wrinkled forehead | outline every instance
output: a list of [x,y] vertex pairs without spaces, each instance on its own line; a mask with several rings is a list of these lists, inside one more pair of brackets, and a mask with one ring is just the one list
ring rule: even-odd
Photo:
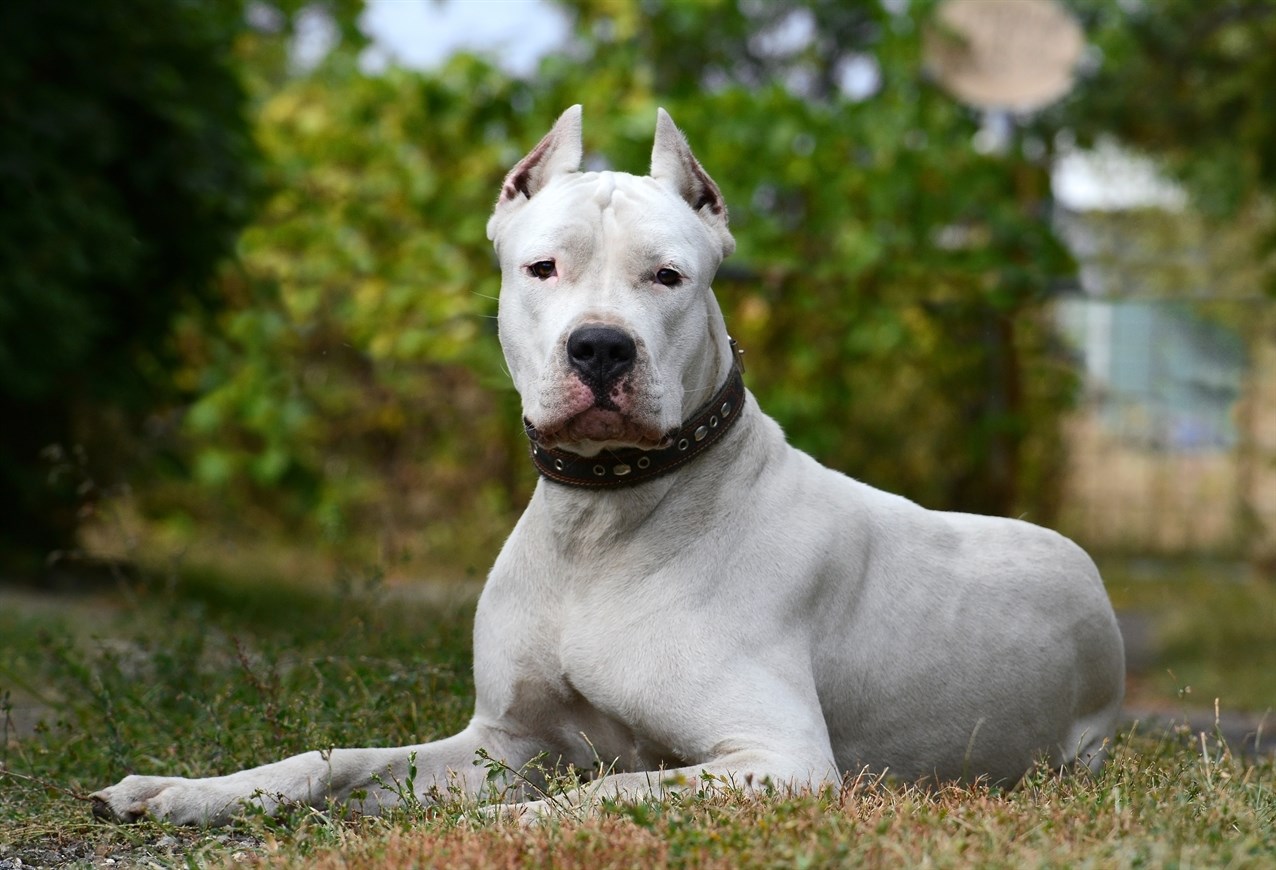
[[545,253],[600,244],[605,237],[619,232],[632,246],[653,250],[685,248],[690,244],[702,249],[710,247],[703,242],[708,232],[684,201],[650,177],[607,171],[566,175],[556,178],[529,201],[511,229],[513,238],[500,240],[511,245],[514,256],[540,251]]

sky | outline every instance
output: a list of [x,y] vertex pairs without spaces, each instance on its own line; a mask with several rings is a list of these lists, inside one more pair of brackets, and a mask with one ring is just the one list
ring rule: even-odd
[[1056,159],[1052,174],[1052,189],[1056,198],[1069,208],[1108,211],[1151,206],[1177,211],[1183,209],[1188,201],[1186,192],[1159,172],[1154,161],[1123,148],[1113,140],[1100,140],[1092,151],[1071,150]]
[[360,22],[363,28],[374,41],[374,47],[364,59],[370,69],[382,68],[391,59],[411,68],[430,68],[438,65],[452,53],[461,48],[490,54],[512,73],[525,74],[532,72],[540,58],[565,42],[569,34],[569,21],[558,9],[540,0],[449,0],[441,3],[434,0],[370,0]]

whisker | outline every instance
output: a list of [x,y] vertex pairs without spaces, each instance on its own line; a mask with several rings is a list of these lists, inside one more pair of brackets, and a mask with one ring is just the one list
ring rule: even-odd
[[711,392],[717,389],[717,384],[711,381],[708,385],[699,387],[689,388],[685,391],[689,394],[698,394],[707,392]]

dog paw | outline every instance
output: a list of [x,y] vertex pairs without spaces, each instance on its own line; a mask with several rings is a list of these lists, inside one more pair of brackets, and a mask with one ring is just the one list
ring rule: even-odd
[[231,802],[216,794],[212,787],[201,787],[200,781],[181,778],[130,775],[117,784],[89,795],[92,811],[95,817],[112,821],[130,823],[146,818],[169,821],[175,824],[215,824],[222,821]]
[[535,827],[556,817],[562,818],[566,816],[576,817],[577,812],[572,812],[573,808],[567,808],[553,804],[545,800],[536,800],[523,802],[490,805],[479,808],[478,816],[485,823],[503,823],[525,828]]

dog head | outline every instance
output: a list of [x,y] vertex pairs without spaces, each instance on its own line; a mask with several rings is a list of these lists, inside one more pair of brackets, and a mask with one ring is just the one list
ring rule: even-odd
[[664,110],[659,110],[649,176],[615,172],[582,172],[581,107],[576,105],[564,113],[543,140],[508,173],[487,229],[502,266],[498,330],[507,365],[522,399],[524,415],[540,444],[590,455],[609,447],[662,447],[673,430],[716,390],[730,365],[728,337],[710,284],[722,259],[735,249],[722,196]]

